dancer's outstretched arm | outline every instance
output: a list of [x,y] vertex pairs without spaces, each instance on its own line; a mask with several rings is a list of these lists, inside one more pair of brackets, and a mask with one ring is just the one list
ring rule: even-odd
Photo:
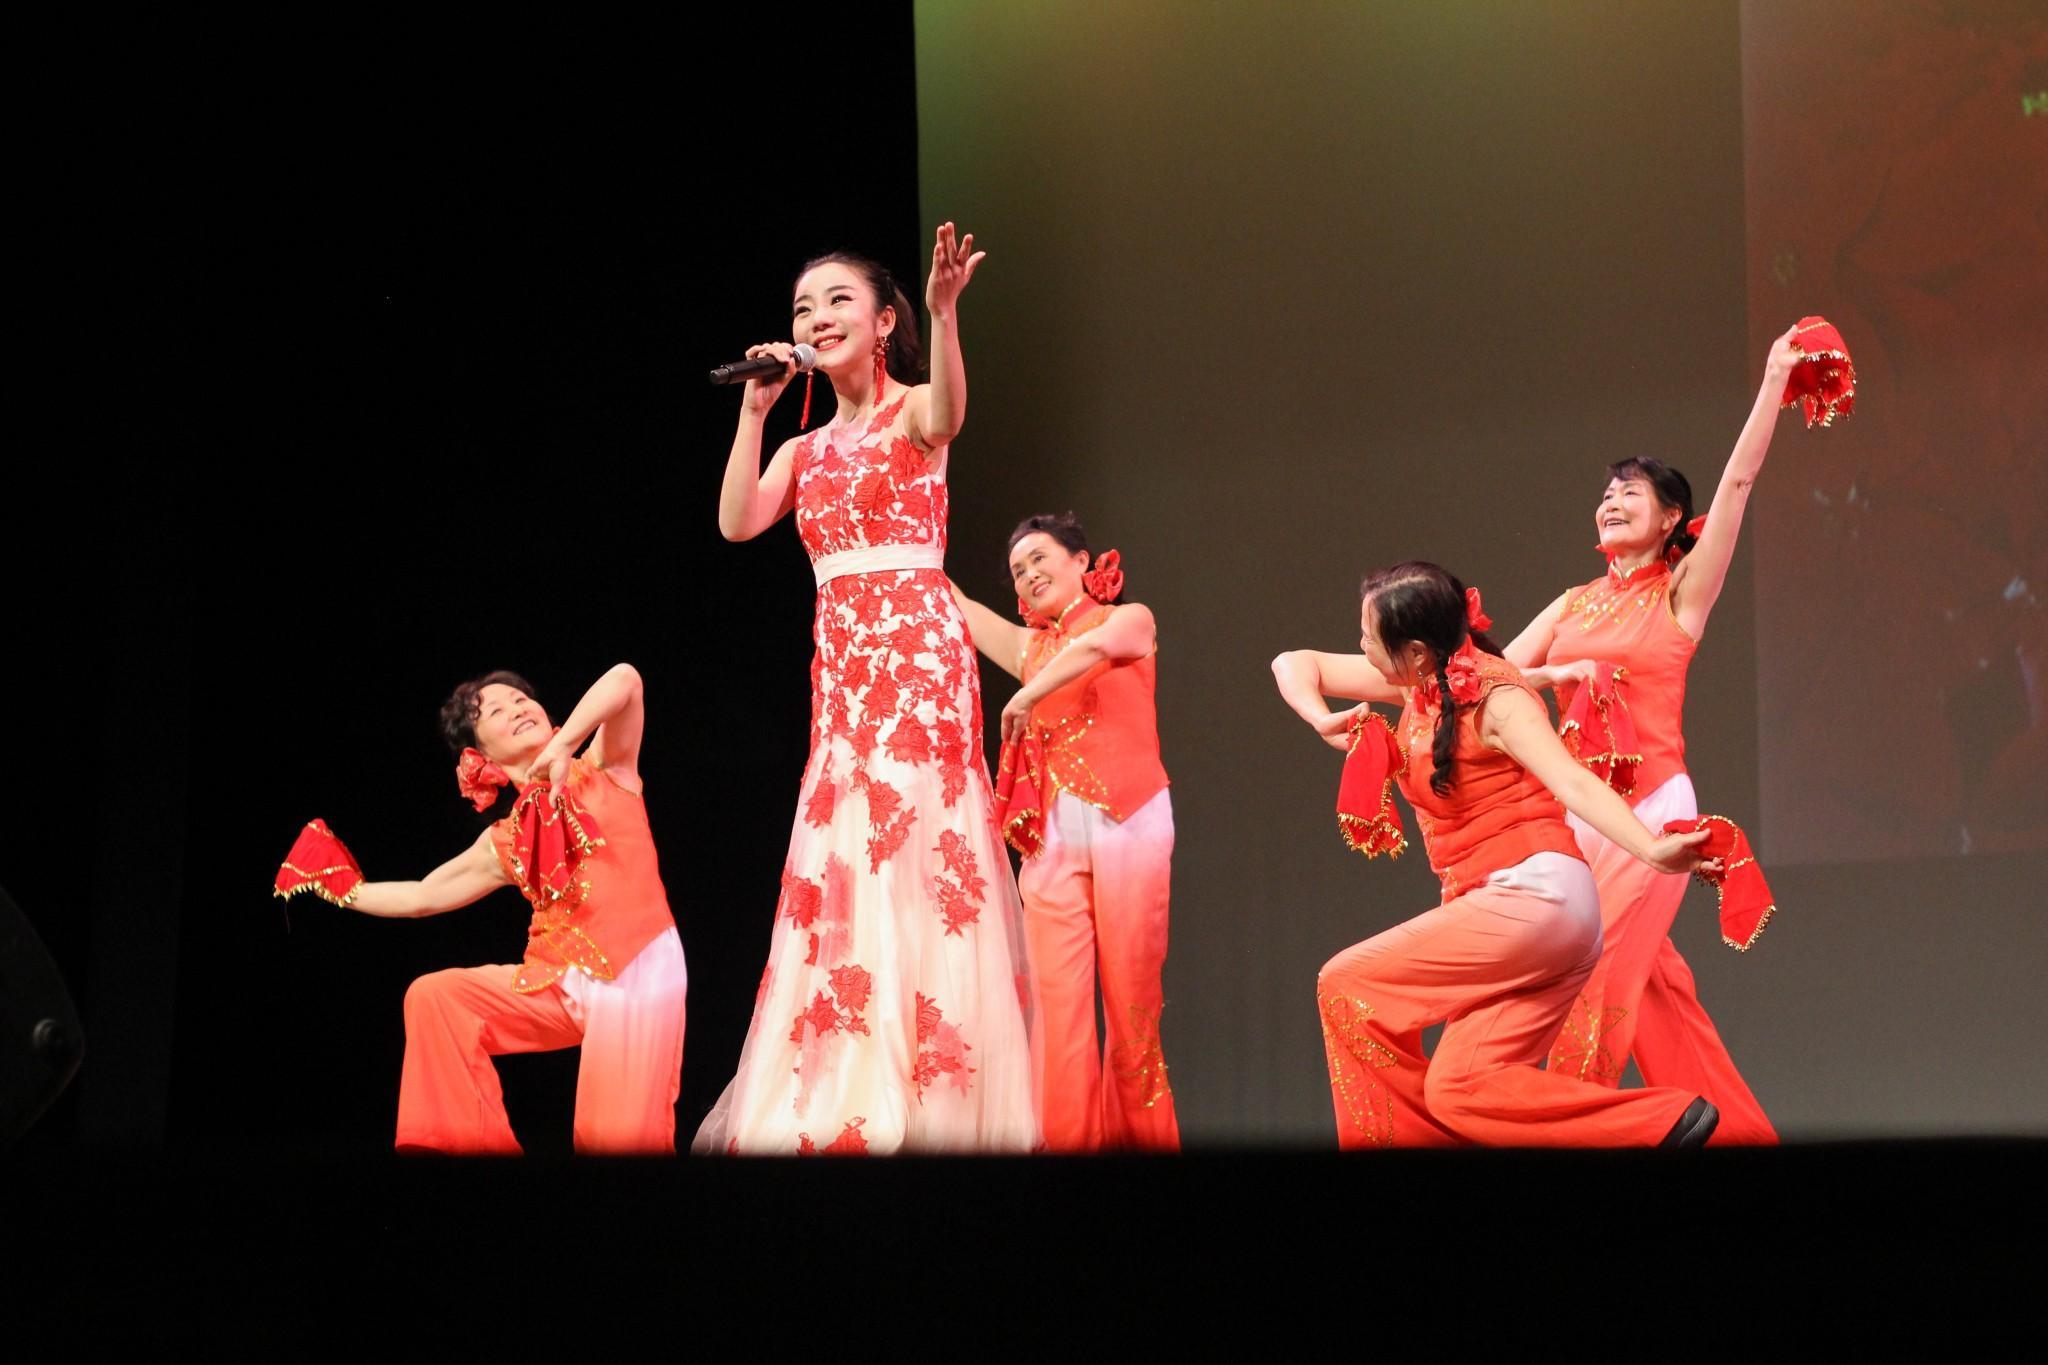
[[1723,587],[1736,545],[1749,494],[1767,456],[1791,371],[1800,354],[1793,344],[1796,327],[1774,341],[1752,410],[1727,462],[1697,544],[1683,557],[1673,575],[1671,601],[1678,624],[1695,639],[1700,638]]
[[1478,733],[1487,747],[1506,753],[1532,773],[1567,809],[1636,858],[1662,872],[1689,873],[1702,862],[1693,848],[1709,837],[1705,831],[1688,834],[1666,834],[1648,829],[1620,796],[1571,756],[1552,729],[1547,713],[1536,700],[1518,688],[1498,687],[1483,701]]
[[350,908],[377,917],[410,918],[440,914],[466,906],[510,883],[492,847],[488,828],[467,849],[417,881],[365,881],[356,890]]
[[1021,679],[1024,652],[1029,636],[1025,628],[1006,620],[992,609],[967,596],[957,585],[948,580],[953,596],[966,621],[974,644],[981,653],[1013,677]]
[[1403,694],[1364,656],[1305,650],[1283,652],[1272,660],[1271,667],[1281,698],[1332,746],[1341,752],[1349,749],[1348,730],[1362,706],[1332,713],[1324,698],[1332,696],[1367,702],[1401,703]]

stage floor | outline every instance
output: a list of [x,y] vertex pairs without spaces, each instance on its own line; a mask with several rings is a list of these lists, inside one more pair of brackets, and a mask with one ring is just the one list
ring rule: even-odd
[[[735,1328],[757,1339],[726,1354],[806,1357],[1044,1355],[1188,1339],[1235,1356],[1282,1329],[1334,1344],[1427,1325],[1436,1342],[1518,1340],[1567,1322],[1672,1324],[1689,1340],[1762,1332],[1777,1314],[1838,1344],[1947,1313],[1959,1332],[2000,1311],[2033,1313],[2037,1305],[1992,1290],[2039,1258],[2004,1246],[2033,1238],[2046,1142],[1958,1141],[1824,1145],[1704,1152],[1199,1153],[1160,1159],[457,1160],[232,1152],[130,1156],[68,1152],[9,1162],[4,1208],[12,1320],[79,1345],[113,1335],[227,1344],[385,1340],[405,1356],[496,1341],[551,1351],[588,1338],[671,1333],[677,1354],[697,1354]],[[1651,1352],[1613,1345],[1590,1359],[1635,1359]],[[896,1339],[943,1322],[944,1340]]]

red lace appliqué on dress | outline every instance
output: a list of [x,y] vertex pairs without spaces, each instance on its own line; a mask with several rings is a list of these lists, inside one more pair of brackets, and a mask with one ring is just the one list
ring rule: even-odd
[[933,877],[932,888],[949,935],[959,935],[963,926],[978,922],[987,883],[978,873],[977,861],[968,840],[956,830],[942,831],[936,850],[947,872]]
[[972,1049],[962,1038],[954,1025],[944,1020],[942,1012],[936,1002],[919,993],[916,997],[916,1019],[918,1051],[913,1067],[912,1078],[920,1105],[928,1087],[944,1076],[963,1094],[969,1090],[975,1069],[967,1065],[965,1054]]

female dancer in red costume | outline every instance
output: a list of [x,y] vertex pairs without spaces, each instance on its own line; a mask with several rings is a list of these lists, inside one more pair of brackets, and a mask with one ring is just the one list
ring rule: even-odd
[[[1599,954],[1600,909],[1593,879],[1565,821],[1560,801],[1632,855],[1674,875],[1692,871],[1703,834],[1660,835],[1642,826],[1621,799],[1572,758],[1551,728],[1540,698],[1486,638],[1476,596],[1440,567],[1417,561],[1374,573],[1363,586],[1361,657],[1296,651],[1273,660],[1282,698],[1332,743],[1346,749],[1345,731],[1361,726],[1357,741],[1386,743],[1394,753],[1390,776],[1414,806],[1431,862],[1444,887],[1440,906],[1333,957],[1319,976],[1318,993],[1341,1145],[1348,1148],[1476,1143],[1541,1146],[1700,1145],[1712,1131],[1715,1110],[1694,1093],[1676,1089],[1612,1090],[1540,1067],[1545,1053]],[[1382,720],[1363,706],[1332,715],[1324,696],[1403,703],[1390,736],[1370,733]],[[1433,1057],[1421,1053],[1422,1029],[1441,1021],[1445,1027]]]
[[361,882],[343,901],[353,909],[379,917],[422,917],[463,907],[506,885],[518,885],[535,908],[522,963],[441,970],[415,980],[404,998],[406,1037],[396,1137],[397,1148],[467,1154],[515,1154],[521,1150],[507,1118],[492,1056],[581,1046],[574,1126],[575,1149],[587,1153],[671,1154],[674,1150],[674,1113],[683,1047],[687,979],[683,951],[658,870],[636,766],[645,722],[641,678],[622,663],[594,683],[558,730],[518,675],[499,671],[459,686],[442,709],[443,736],[461,755],[457,781],[482,811],[509,781],[522,793],[513,813],[489,826],[468,849],[416,882]]
[[[837,403],[828,425],[785,442],[762,469],[761,425],[788,380],[748,383],[720,498],[720,529],[731,540],[754,538],[792,510],[817,578],[812,734],[782,886],[775,935],[736,1076],[698,1133],[692,1150],[730,1153],[887,1152],[903,1149],[1029,1151],[1040,1143],[1027,1019],[1031,993],[1018,903],[999,835],[979,735],[978,675],[972,644],[944,573],[947,445],[960,429],[968,395],[955,322],[958,298],[983,256],[948,223],[939,228],[926,295],[933,333],[930,383],[920,384],[915,312],[882,266],[840,253],[810,262],[794,287],[794,341],[811,344]],[[770,342],[748,352],[791,360],[792,345]]]
[[[1555,687],[1561,715],[1604,663],[1626,671],[1616,690],[1636,730],[1641,759],[1624,791],[1639,818],[1652,828],[1699,814],[1685,763],[1682,715],[1687,670],[1725,581],[1751,488],[1764,462],[1798,351],[1790,330],[1773,344],[1751,413],[1731,454],[1703,527],[1692,521],[1691,489],[1683,475],[1651,457],[1616,463],[1595,514],[1601,548],[1610,561],[1602,577],[1561,594],[1504,651],[1532,684]],[[1571,827],[1600,887],[1605,944],[1599,966],[1578,997],[1549,1058],[1552,1069],[1613,1088],[1632,1054],[1646,1085],[1676,1087],[1707,1096],[1722,1114],[1715,1144],[1774,1144],[1778,1138],[1699,1001],[1691,971],[1667,936],[1687,885],[1683,876],[1648,868],[1579,819]]]
[[[1095,569],[1084,529],[1071,515],[1027,518],[1010,536],[1010,570],[1027,627],[1013,624],[954,589],[980,652],[1024,684],[1001,713],[1006,762],[1014,752],[1028,767],[1039,808],[1006,810],[1003,831],[1026,857],[1019,877],[1031,963],[1040,998],[1039,1036],[1044,1064],[1043,1128],[1048,1148],[1072,1153],[1109,1147],[1178,1150],[1177,1120],[1159,1037],[1174,828],[1155,715],[1156,635],[1153,614],[1141,604],[1121,602],[1122,573],[1112,550]],[[1097,1044],[1098,964],[1107,1037]]]

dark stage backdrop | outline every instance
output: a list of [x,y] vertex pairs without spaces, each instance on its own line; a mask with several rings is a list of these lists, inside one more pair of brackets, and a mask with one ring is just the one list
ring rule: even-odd
[[[70,1098],[30,1135],[34,1142],[379,1148],[391,1141],[407,981],[436,967],[517,960],[528,915],[511,891],[437,920],[380,922],[301,897],[285,913],[267,883],[303,821],[324,815],[376,877],[416,877],[463,848],[483,823],[459,797],[435,712],[454,681],[497,666],[526,671],[557,719],[607,665],[632,660],[647,680],[646,797],[693,978],[679,1133],[686,1139],[732,1071],[767,947],[807,733],[812,577],[788,526],[739,547],[719,538],[714,506],[739,400],[703,375],[754,341],[788,336],[789,286],[807,256],[845,245],[880,255],[909,280],[930,251],[916,202],[912,13],[902,4],[784,33],[698,20],[686,45],[667,29],[521,53],[412,34],[291,51],[260,76],[149,62],[87,120],[78,209],[53,207],[86,264],[67,285],[66,313],[91,320],[96,414],[120,419],[105,448],[70,443],[38,460],[36,493],[8,506],[21,571],[8,711],[21,726],[15,780],[1,785],[0,877],[51,943],[86,1013],[89,1057]],[[505,1061],[507,1099],[530,1151],[568,1150],[574,1052]],[[795,430],[794,400],[771,420],[771,441]]]
[[[957,217],[990,252],[964,327],[975,401],[957,452],[952,572],[977,595],[1004,604],[1003,533],[1026,511],[1075,508],[1099,545],[1123,550],[1130,592],[1161,620],[1162,733],[1180,833],[1164,1039],[1185,1130],[1199,1141],[1328,1141],[1331,1119],[1312,991],[1317,967],[1338,950],[1435,903],[1436,887],[1421,856],[1369,865],[1339,845],[1332,812],[1338,761],[1275,698],[1266,662],[1285,647],[1356,648],[1358,578],[1373,565],[1434,557],[1481,587],[1506,639],[1561,590],[1598,573],[1591,515],[1609,460],[1649,452],[1680,465],[1708,497],[1755,394],[1765,348],[1746,324],[1743,61],[1735,5],[1183,4],[1167,0],[993,6],[926,2],[916,8],[924,217]],[[2048,1090],[2032,1040],[2048,1022],[2033,976],[2048,952],[2038,915],[2040,858],[1773,867],[1780,914],[1746,957],[1719,944],[1711,892],[1693,891],[1674,933],[1735,1056],[1788,1137],[2048,1129]],[[1759,830],[1755,604],[1788,586],[1758,581],[1743,549],[1692,674],[1687,738],[1701,804]],[[1869,754],[1885,741],[1849,722],[1841,695],[1810,686],[1791,712],[1823,752]],[[1830,432],[1780,422],[1766,484],[1858,442],[1861,416]],[[1807,31],[1779,78],[1798,81],[1836,60],[1835,44]],[[1924,660],[1901,652],[1853,688],[1913,690]],[[1834,182],[1820,176],[1777,187],[1782,200],[1824,200]],[[1788,293],[1777,330],[1814,306]]]

